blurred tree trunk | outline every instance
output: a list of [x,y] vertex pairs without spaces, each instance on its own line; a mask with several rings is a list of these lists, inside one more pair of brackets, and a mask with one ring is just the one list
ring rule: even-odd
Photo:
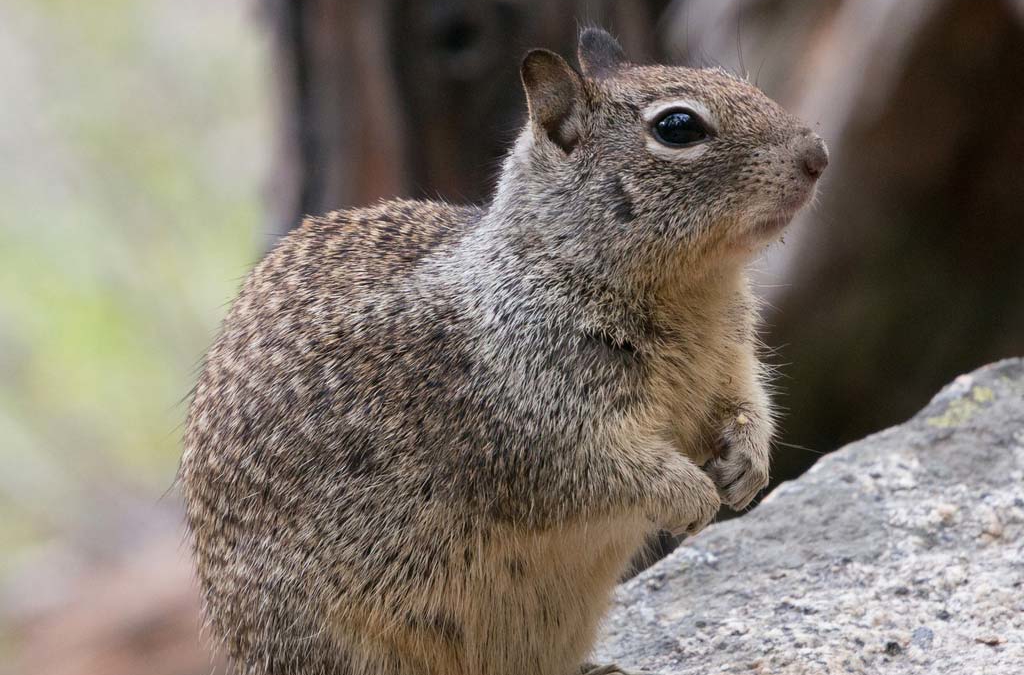
[[654,41],[655,23],[668,1],[558,0],[263,0],[264,12],[274,37],[280,132],[277,165],[272,179],[271,210],[277,235],[296,225],[305,216],[394,196],[439,197],[454,201],[481,201],[489,194],[498,164],[520,126],[524,109],[518,70],[520,57],[531,47],[545,47],[573,55],[580,25],[595,23],[613,29],[636,60],[660,57]]

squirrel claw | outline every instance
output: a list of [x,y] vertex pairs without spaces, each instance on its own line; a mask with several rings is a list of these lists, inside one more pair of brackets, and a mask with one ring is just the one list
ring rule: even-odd
[[768,475],[766,470],[755,468],[749,458],[744,457],[734,459],[716,458],[707,465],[706,469],[716,485],[722,502],[735,510],[740,510],[746,507],[768,483]]
[[746,415],[740,414],[727,428],[720,438],[720,449],[718,456],[708,462],[704,468],[717,487],[722,502],[735,510],[740,510],[746,507],[769,482],[769,457],[767,437],[759,443],[756,427]]

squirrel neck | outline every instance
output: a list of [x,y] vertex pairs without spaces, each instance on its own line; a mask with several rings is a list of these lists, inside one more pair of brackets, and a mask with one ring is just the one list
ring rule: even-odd
[[[582,162],[573,173],[534,164],[518,147],[506,161],[496,194],[471,236],[463,244],[462,258],[475,273],[465,278],[476,277],[490,289],[503,289],[494,299],[499,303],[524,302],[543,315],[628,341],[651,328],[664,305],[691,304],[710,294],[730,293],[742,276],[743,262],[712,264],[702,261],[698,248],[664,252],[643,244],[653,237],[636,229],[657,227],[632,211],[628,220],[622,217],[623,207],[615,203],[622,186],[594,186],[588,178],[592,169]],[[479,273],[481,264],[488,268],[486,283]]]

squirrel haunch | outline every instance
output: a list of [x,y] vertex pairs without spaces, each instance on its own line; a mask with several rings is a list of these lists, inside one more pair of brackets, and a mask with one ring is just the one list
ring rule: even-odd
[[696,534],[724,502],[742,509],[767,482],[772,413],[756,348],[756,307],[743,270],[751,255],[772,241],[810,196],[828,158],[822,141],[751,85],[722,71],[628,64],[611,35],[591,28],[581,36],[581,74],[552,52],[532,51],[522,65],[530,118],[504,165],[496,195],[485,208],[402,200],[310,218],[278,244],[249,275],[209,353],[190,407],[180,474],[201,588],[212,633],[241,672],[250,675],[569,675],[580,671],[614,585],[646,538],[659,529]]

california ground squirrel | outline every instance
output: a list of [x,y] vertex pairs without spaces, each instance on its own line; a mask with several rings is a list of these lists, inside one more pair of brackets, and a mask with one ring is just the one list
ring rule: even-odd
[[580,672],[614,585],[646,538],[660,528],[695,534],[711,520],[722,502],[741,509],[767,484],[772,415],[755,346],[755,308],[743,264],[774,238],[811,195],[828,158],[821,140],[751,85],[720,70],[630,65],[612,36],[590,28],[579,39],[580,74],[552,51],[531,50],[521,65],[530,119],[504,163],[494,200],[484,207],[397,200],[308,219],[273,250],[249,276],[208,356],[191,405],[180,474],[210,628],[241,672],[250,675],[567,675]]

